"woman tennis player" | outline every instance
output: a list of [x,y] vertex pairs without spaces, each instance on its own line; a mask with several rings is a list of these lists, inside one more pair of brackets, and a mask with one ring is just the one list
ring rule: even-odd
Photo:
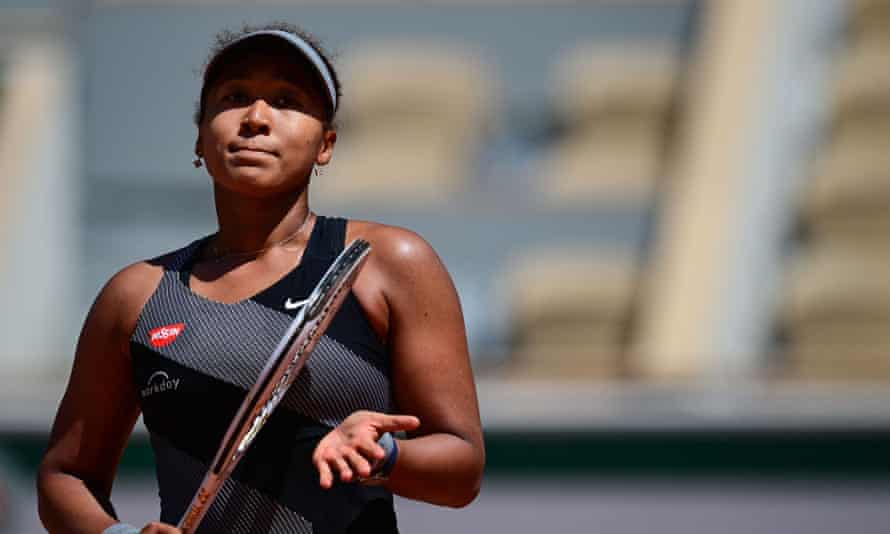
[[[413,232],[380,224],[320,216],[310,210],[308,189],[315,169],[332,161],[337,135],[333,121],[341,99],[337,75],[319,45],[295,27],[276,25],[223,34],[205,69],[197,114],[196,166],[203,164],[212,178],[219,231],[171,253],[124,268],[103,287],[83,326],[67,390],[61,403],[38,479],[40,517],[52,533],[172,533],[201,481],[234,414],[296,310],[344,245],[359,237],[370,241],[373,250],[350,294],[290,391],[219,495],[197,530],[201,533],[397,533],[391,494],[453,507],[465,506],[478,494],[484,461],[482,434],[461,309],[449,275],[432,248]],[[149,431],[156,461],[161,507],[160,521],[138,528],[119,522],[110,503],[111,486],[123,450],[140,412]]]

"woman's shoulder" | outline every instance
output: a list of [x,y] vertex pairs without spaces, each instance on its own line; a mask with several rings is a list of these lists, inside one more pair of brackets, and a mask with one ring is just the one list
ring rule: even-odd
[[201,238],[177,249],[165,252],[151,258],[141,260],[124,267],[111,277],[106,287],[127,293],[143,293],[148,289],[154,289],[159,282],[165,270],[170,270],[178,268],[186,257],[192,254],[194,250],[205,238]]
[[439,278],[448,278],[447,271],[442,261],[430,243],[415,231],[406,228],[369,221],[350,220],[347,229],[347,242],[360,238],[366,239],[373,246],[369,261],[373,269],[383,274],[386,279],[399,283],[420,278],[434,279]]
[[391,262],[400,264],[431,261],[438,258],[433,248],[428,241],[416,232],[407,228],[370,221],[358,220],[349,220],[347,228],[347,243],[360,237],[369,241],[379,257],[384,258]]
[[154,291],[159,283],[164,271],[164,265],[158,261],[162,256],[135,262],[121,269],[112,276],[102,289],[97,299],[97,305],[115,308],[116,312],[122,316],[127,316],[142,309],[145,303]]
[[135,323],[141,310],[158,286],[165,270],[175,267],[186,252],[201,240],[197,240],[186,246],[156,256],[151,258],[138,261],[124,267],[111,276],[99,293],[94,306],[98,311],[106,313],[110,312],[121,319],[124,324]]

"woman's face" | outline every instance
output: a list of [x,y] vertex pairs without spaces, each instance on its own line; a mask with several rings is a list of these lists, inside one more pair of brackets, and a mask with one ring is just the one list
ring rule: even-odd
[[219,185],[249,196],[262,197],[305,188],[314,164],[325,165],[330,160],[337,133],[325,127],[326,98],[309,67],[285,54],[248,54],[229,60],[207,91],[203,118],[199,126],[198,152],[204,157],[208,171]]

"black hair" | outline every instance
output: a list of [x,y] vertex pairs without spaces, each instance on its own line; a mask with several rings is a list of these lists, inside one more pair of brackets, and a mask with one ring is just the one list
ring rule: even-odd
[[327,120],[329,126],[333,125],[335,115],[339,107],[341,95],[341,85],[336,71],[331,60],[332,55],[325,49],[320,40],[308,32],[290,23],[276,21],[267,24],[259,25],[243,25],[241,29],[237,31],[226,29],[218,33],[201,70],[202,74],[202,86],[199,100],[195,107],[194,120],[195,124],[199,125],[204,116],[206,93],[209,86],[215,81],[219,70],[214,61],[229,45],[248,34],[258,31],[276,30],[286,32],[299,37],[308,43],[320,56],[330,72],[337,98],[337,105],[331,110]]

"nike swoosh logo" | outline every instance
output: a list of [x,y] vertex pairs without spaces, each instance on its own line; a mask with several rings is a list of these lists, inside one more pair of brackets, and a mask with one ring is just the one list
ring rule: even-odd
[[294,310],[306,305],[308,299],[304,300],[296,301],[292,301],[290,297],[285,301],[284,306],[286,310]]

